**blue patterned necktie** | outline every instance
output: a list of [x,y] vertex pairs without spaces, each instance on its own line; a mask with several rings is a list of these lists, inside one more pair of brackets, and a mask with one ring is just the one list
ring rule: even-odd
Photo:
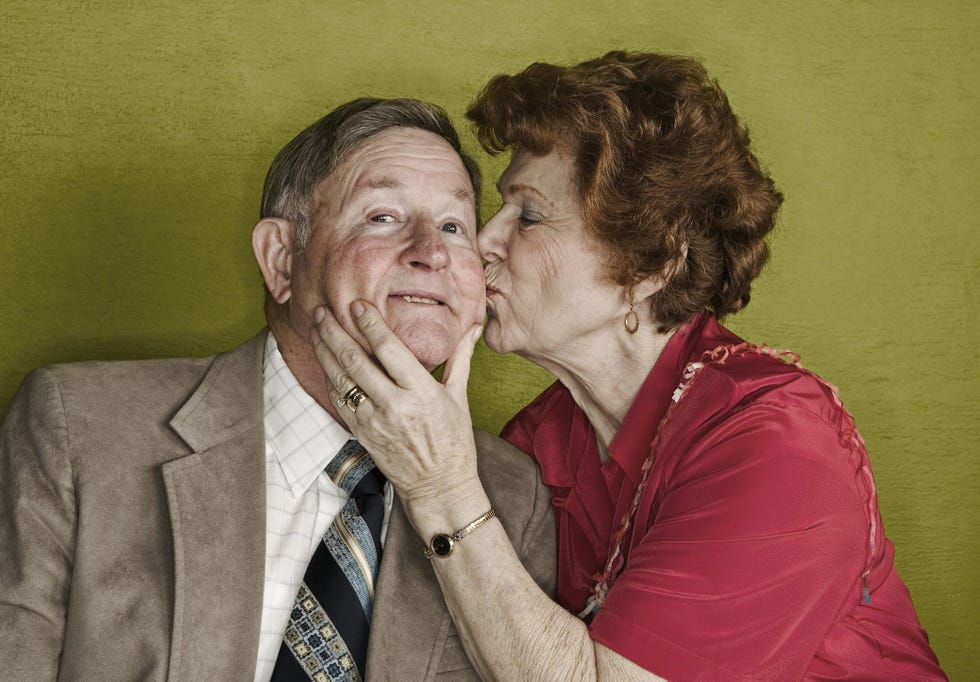
[[349,499],[322,539],[311,560],[299,589],[272,676],[272,682],[301,681],[329,682],[364,680],[364,674],[375,580],[377,576],[381,553],[380,533],[384,514],[384,478],[362,446],[355,440],[349,440],[325,469],[333,481],[348,493]]

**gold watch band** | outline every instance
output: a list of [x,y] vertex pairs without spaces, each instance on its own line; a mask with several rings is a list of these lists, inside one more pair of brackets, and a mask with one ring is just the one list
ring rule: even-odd
[[423,557],[430,558],[434,556],[441,558],[445,558],[451,555],[455,548],[455,544],[467,535],[471,533],[486,523],[496,515],[494,509],[492,508],[462,528],[451,534],[437,533],[432,537],[428,546],[423,548]]

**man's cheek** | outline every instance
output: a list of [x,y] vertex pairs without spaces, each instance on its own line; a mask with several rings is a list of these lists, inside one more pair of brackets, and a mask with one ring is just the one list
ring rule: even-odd
[[474,279],[473,285],[475,292],[473,299],[473,308],[472,323],[483,323],[485,319],[487,303],[486,296],[486,282],[483,271],[481,267]]
[[487,307],[485,296],[481,296],[477,305],[474,310],[471,322],[471,324],[485,324]]

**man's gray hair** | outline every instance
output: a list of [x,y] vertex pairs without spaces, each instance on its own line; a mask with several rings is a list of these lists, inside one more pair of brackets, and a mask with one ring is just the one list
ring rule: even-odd
[[293,225],[296,249],[302,250],[308,242],[311,232],[310,212],[312,195],[316,187],[344,161],[346,157],[373,136],[393,127],[417,128],[434,133],[446,140],[459,155],[472,183],[478,208],[481,189],[481,176],[478,166],[462,149],[458,135],[445,111],[439,106],[411,98],[388,99],[372,98],[358,98],[339,106],[301,132],[278,152],[265,178],[260,218],[275,217],[287,220]]

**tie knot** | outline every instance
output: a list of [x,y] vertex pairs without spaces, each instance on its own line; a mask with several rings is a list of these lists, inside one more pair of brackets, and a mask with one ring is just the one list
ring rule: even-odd
[[357,440],[351,439],[342,447],[340,451],[327,466],[326,471],[336,485],[344,490],[351,497],[356,497],[367,494],[381,494],[385,478],[376,467],[369,454]]

